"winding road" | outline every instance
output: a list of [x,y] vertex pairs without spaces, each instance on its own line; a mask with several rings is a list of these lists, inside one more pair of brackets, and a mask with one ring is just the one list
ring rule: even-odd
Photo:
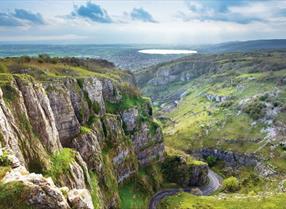
[[[156,207],[163,198],[174,195],[180,192],[191,192],[191,189],[196,187],[192,187],[188,188],[181,188],[165,189],[158,192],[154,195],[150,201],[149,205],[149,209],[156,209]],[[218,189],[221,185],[222,178],[217,174],[210,169],[209,168],[208,175],[209,180],[208,184],[197,188],[199,188],[204,196],[210,195],[212,193]]]

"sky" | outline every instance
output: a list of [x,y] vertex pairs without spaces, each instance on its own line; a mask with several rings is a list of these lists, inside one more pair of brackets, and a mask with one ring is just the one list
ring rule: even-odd
[[124,0],[56,0],[0,0],[0,43],[28,43],[85,44],[179,44],[192,45],[261,39],[281,39],[286,38],[286,0]]

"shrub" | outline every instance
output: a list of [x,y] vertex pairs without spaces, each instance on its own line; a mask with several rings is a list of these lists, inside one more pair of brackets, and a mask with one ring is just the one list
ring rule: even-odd
[[217,160],[217,158],[213,156],[209,156],[206,158],[207,164],[211,167],[212,167],[216,164]]
[[253,101],[244,108],[244,112],[245,112],[252,118],[256,120],[264,116],[265,115],[265,111],[266,105],[262,102],[256,99],[256,100]]
[[3,87],[2,85],[3,96],[5,100],[6,101],[11,102],[15,101],[18,97],[18,93],[17,93],[16,89],[9,85],[4,85]]
[[267,94],[265,94],[259,97],[260,102],[261,101],[266,101],[268,99],[269,95]]
[[5,177],[6,173],[10,171],[11,169],[11,167],[9,166],[3,166],[5,167],[0,166],[0,181]]
[[154,120],[155,121],[151,121],[149,125],[149,129],[152,136],[154,136],[156,134],[157,130],[160,126],[158,122]]
[[91,115],[91,117],[90,115],[87,122],[87,126],[90,127],[94,124],[97,118],[96,119],[95,115]]
[[111,114],[117,113],[132,107],[136,106],[140,106],[144,104],[146,102],[145,99],[139,96],[134,96],[126,94],[123,94],[121,99],[120,101],[116,103],[112,103],[108,101],[106,101],[106,112],[109,113],[113,113]]
[[11,165],[11,163],[8,157],[8,153],[5,149],[4,152],[3,150],[1,154],[0,152],[0,166],[7,166]]
[[223,187],[225,191],[230,192],[234,192],[239,190],[239,188],[240,188],[238,179],[236,177],[230,176],[232,177],[226,178],[223,182]]
[[223,102],[219,105],[222,106],[220,107],[227,108],[233,105],[234,102],[230,100],[228,101]]
[[24,63],[31,62],[32,58],[31,60],[31,57],[27,56],[22,56],[20,57],[19,58],[19,63]]

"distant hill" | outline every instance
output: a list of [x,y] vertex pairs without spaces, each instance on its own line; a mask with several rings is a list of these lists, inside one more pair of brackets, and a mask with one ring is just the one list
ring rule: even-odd
[[270,50],[275,50],[279,49],[286,50],[286,39],[271,39],[269,40],[254,40],[246,41],[228,42],[217,44],[212,45],[208,45],[198,48],[199,51],[203,53],[208,52],[214,53],[229,52],[247,52],[263,50],[272,51]]

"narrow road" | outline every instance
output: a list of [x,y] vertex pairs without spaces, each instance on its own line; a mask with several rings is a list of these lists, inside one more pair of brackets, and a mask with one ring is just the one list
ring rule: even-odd
[[[191,192],[192,187],[190,188],[183,188],[165,189],[158,192],[154,195],[150,201],[149,205],[149,209],[156,209],[156,207],[163,198],[174,195],[180,192]],[[217,190],[221,185],[222,178],[210,169],[209,170],[208,174],[209,182],[208,184],[197,188],[199,188],[204,196],[205,196],[209,195]]]

